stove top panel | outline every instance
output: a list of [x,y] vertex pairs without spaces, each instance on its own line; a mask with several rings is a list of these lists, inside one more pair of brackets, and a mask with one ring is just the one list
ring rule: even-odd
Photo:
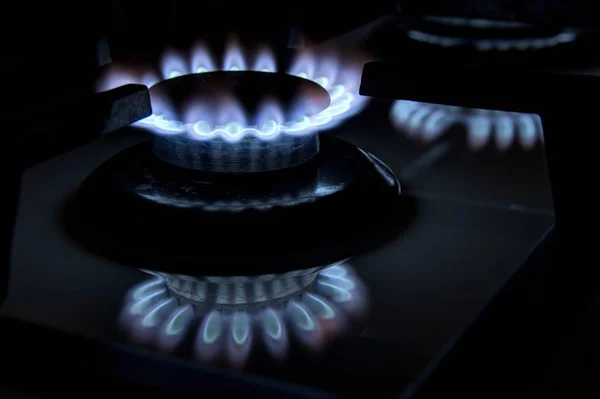
[[[412,226],[400,237],[376,252],[351,259],[349,263],[364,286],[370,307],[368,315],[355,333],[325,349],[315,358],[300,348],[290,348],[284,367],[260,365],[248,372],[306,384],[326,391],[360,396],[378,386],[392,396],[399,393],[398,379],[408,384],[421,370],[476,314],[514,272],[541,236],[552,224],[553,216],[542,152],[475,153],[459,142],[439,156],[428,155],[431,150],[409,140],[391,124],[389,117],[390,102],[374,101],[365,112],[332,132],[376,154],[403,180],[408,195],[417,201],[419,209]],[[144,134],[128,129],[30,169],[24,175],[8,299],[2,309],[2,314],[86,336],[123,340],[117,321],[125,296],[134,285],[147,279],[144,274],[103,259],[69,239],[60,223],[61,210],[65,202],[92,170],[110,156],[145,139]],[[365,364],[396,365],[364,368]]]

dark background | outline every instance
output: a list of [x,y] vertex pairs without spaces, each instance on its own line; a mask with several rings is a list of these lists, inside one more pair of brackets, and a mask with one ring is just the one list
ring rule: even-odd
[[528,22],[538,25],[579,26],[587,26],[593,28],[598,21],[597,13],[591,12],[596,2],[595,0],[575,0],[571,1],[559,0],[466,0],[459,1],[427,0],[412,1],[399,0],[400,7],[403,13],[418,15],[426,14],[456,16],[475,18],[500,19],[510,21]]
[[2,109],[2,114],[9,114],[35,103],[58,97],[62,93],[91,91],[97,73],[96,56],[98,39],[104,38],[108,40],[113,58],[123,55],[131,54],[132,50],[158,52],[166,45],[179,45],[187,47],[192,39],[210,36],[213,43],[230,31],[241,32],[241,36],[252,36],[260,40],[267,39],[278,50],[287,46],[291,34],[290,27],[299,27],[317,42],[348,31],[380,16],[394,13],[397,8],[410,15],[431,14],[464,15],[480,17],[595,26],[594,0],[557,1],[471,0],[449,2],[436,0],[379,0],[359,2],[336,0],[311,0],[278,2],[267,0],[202,1],[166,0],[158,2],[135,0],[121,0],[103,1],[96,0],[83,2],[11,2],[4,9],[5,22],[2,27],[2,74],[5,78],[2,90],[11,97],[10,104]]
[[92,1],[69,3],[47,2],[39,3],[22,2],[12,3],[3,13],[10,24],[2,24],[2,75],[12,77],[4,82],[3,89],[11,98],[10,104],[2,109],[2,114],[10,114],[34,104],[38,104],[66,93],[78,93],[93,90],[93,84],[98,72],[96,60],[96,44],[100,38],[108,39],[113,59],[131,54],[132,50],[159,53],[167,44],[189,48],[190,41],[199,38],[210,38],[211,43],[217,42],[234,30],[242,36],[251,36],[259,40],[267,40],[278,50],[287,45],[291,26],[305,26],[319,40],[340,34],[382,15],[392,13],[395,5],[391,0],[369,2],[363,7],[349,6],[347,2],[310,0],[301,2],[251,1],[171,1],[150,2],[138,0],[124,0],[102,1]]

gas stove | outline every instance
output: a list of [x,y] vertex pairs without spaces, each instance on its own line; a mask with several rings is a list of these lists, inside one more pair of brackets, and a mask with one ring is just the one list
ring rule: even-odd
[[[301,50],[290,60],[270,52],[267,46],[247,47],[232,39],[219,57],[207,43],[198,43],[187,51],[168,49],[158,61],[113,64],[99,79],[98,90],[106,94],[135,83],[147,86],[152,113],[129,112],[132,125],[27,170],[23,179],[8,295],[0,315],[49,330],[78,346],[83,338],[109,349],[94,354],[104,365],[122,364],[111,353],[127,351],[127,365],[107,368],[128,374],[144,386],[171,386],[173,392],[198,391],[186,381],[203,375],[203,392],[220,379],[231,381],[213,391],[232,389],[237,377],[263,393],[267,384],[284,396],[304,386],[306,396],[364,397],[377,389],[386,398],[410,391],[424,370],[500,290],[555,221],[553,201],[547,176],[542,123],[537,115],[360,96],[362,65],[374,57],[358,55],[367,48],[332,51],[333,45]],[[479,51],[471,42],[457,46]],[[51,350],[42,338],[35,344]],[[435,48],[437,44],[406,38]]]
[[[261,347],[276,360],[287,357],[289,330],[301,347],[316,351],[361,320],[368,305],[364,285],[345,260],[389,240],[408,223],[414,211],[413,203],[401,197],[401,187],[390,168],[366,151],[320,133],[361,110],[367,100],[357,96],[359,70],[348,64],[338,66],[340,56],[302,53],[292,63],[288,74],[276,72],[276,59],[262,45],[250,70],[241,46],[234,43],[226,47],[221,70],[203,45],[194,46],[187,59],[167,51],[161,64],[162,75],[155,84],[149,83],[153,114],[137,123],[155,136],[150,144],[144,143],[125,150],[101,165],[84,181],[66,212],[72,237],[103,256],[141,268],[159,277],[143,283],[126,295],[120,323],[127,336],[138,344],[147,344],[169,353],[179,351],[190,329],[198,330],[190,352],[197,359],[222,362],[235,367],[245,366],[251,353]],[[128,79],[118,67],[109,71],[100,86],[106,89],[127,79],[129,84],[139,83],[136,77],[155,76],[151,71],[132,71]],[[237,238],[225,239],[232,232]]]

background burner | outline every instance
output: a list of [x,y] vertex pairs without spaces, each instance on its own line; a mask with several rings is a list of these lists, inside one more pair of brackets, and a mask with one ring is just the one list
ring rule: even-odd
[[479,51],[519,51],[536,50],[555,47],[555,46],[575,41],[578,37],[578,30],[552,27],[540,27],[513,21],[497,21],[482,19],[473,19],[454,17],[427,16],[407,33],[410,38],[417,41],[444,47],[471,47]]

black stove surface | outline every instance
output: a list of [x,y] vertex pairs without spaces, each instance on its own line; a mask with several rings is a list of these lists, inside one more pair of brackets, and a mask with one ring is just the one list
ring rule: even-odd
[[[394,102],[386,100],[372,100],[364,111],[327,133],[350,142],[375,155],[395,172],[402,185],[403,193],[418,202],[418,212],[411,225],[403,235],[378,250],[349,260],[361,280],[365,283],[371,306],[363,329],[338,341],[317,356],[310,356],[300,351],[293,351],[282,364],[254,364],[240,374],[304,387],[310,390],[343,397],[368,397],[379,391],[381,397],[397,397],[411,388],[428,367],[467,327],[517,270],[555,220],[544,152],[540,142],[530,151],[515,145],[501,152],[492,144],[474,152],[459,133],[449,132],[431,143],[425,144],[391,123],[389,114]],[[15,235],[8,296],[0,309],[0,314],[76,336],[122,343],[136,355],[147,360],[148,368],[169,364],[171,371],[182,366],[167,357],[125,342],[117,329],[117,319],[128,289],[149,277],[135,269],[121,266],[98,256],[70,239],[61,222],[63,205],[91,172],[113,155],[148,139],[147,135],[134,128],[125,128],[78,149],[28,169],[23,176],[19,211]],[[395,37],[404,29],[394,18],[385,18],[341,38],[340,44],[358,44],[389,60],[420,54],[437,62],[441,58],[467,64],[481,58],[470,50],[460,50],[466,58],[457,57],[454,49],[442,48]],[[509,64],[520,66],[525,58],[545,65],[557,59],[587,67],[592,55],[570,46],[556,55],[548,49],[542,58],[523,53],[484,55],[485,63],[503,59]],[[184,365],[192,365],[192,375],[207,372],[195,361],[184,357]],[[570,60],[565,54],[581,55]]]
[[[373,153],[392,168],[404,185],[405,193],[418,201],[420,210],[411,228],[402,236],[380,250],[350,260],[360,278],[366,283],[372,306],[367,325],[360,334],[342,340],[316,358],[292,353],[283,367],[259,366],[246,372],[307,386],[333,394],[362,397],[377,388],[388,397],[398,396],[421,372],[424,368],[477,314],[517,269],[554,220],[543,151],[511,151],[504,153],[492,150],[474,153],[459,141],[437,143],[429,146],[417,144],[392,127],[389,118],[390,101],[372,101],[365,111],[331,132]],[[98,165],[116,153],[146,139],[139,131],[127,128],[79,149],[31,168],[24,175],[14,247],[9,293],[0,314],[73,334],[119,341],[115,325],[125,292],[146,277],[140,272],[114,264],[91,253],[69,239],[60,223],[61,208],[67,198]]]

